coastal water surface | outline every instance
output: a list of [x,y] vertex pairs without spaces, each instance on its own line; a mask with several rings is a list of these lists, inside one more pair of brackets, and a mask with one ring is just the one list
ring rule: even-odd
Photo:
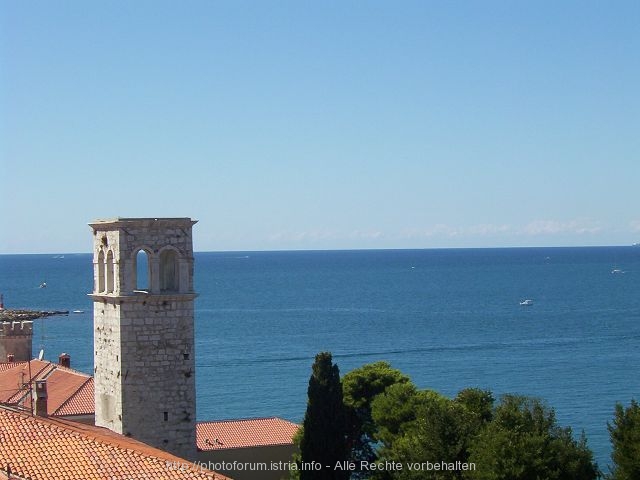
[[[539,396],[555,409],[560,425],[571,426],[578,435],[583,429],[601,467],[609,463],[610,448],[607,429],[616,402],[627,404],[640,394],[640,251],[638,247],[274,252],[221,252],[196,254],[196,370],[198,420],[276,415],[300,422],[306,406],[306,388],[314,355],[320,351],[331,351],[343,374],[368,362],[386,360],[410,376],[420,388],[431,388],[451,397],[467,386],[491,389],[496,397],[507,392]],[[53,360],[63,351],[71,353],[73,367],[92,374],[92,303],[88,296],[93,284],[90,254],[61,254],[57,255],[0,255],[0,288],[7,308],[81,310],[85,312],[35,321],[34,350]],[[533,299],[533,306],[520,306],[523,299]]]

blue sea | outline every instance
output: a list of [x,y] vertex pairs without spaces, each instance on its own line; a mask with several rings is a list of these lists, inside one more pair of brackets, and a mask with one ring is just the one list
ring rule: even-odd
[[[583,248],[545,248],[259,252],[196,253],[196,347],[198,418],[204,420],[276,415],[299,423],[305,413],[307,385],[313,358],[319,351],[330,351],[343,374],[366,363],[385,360],[411,377],[415,384],[452,396],[465,387],[490,388],[496,397],[509,392],[540,397],[555,409],[560,425],[572,427],[577,436],[583,429],[602,469],[609,463],[610,447],[607,429],[616,401],[628,405],[631,399],[640,397],[640,247],[587,247]],[[62,351],[70,353],[73,367],[92,374],[92,303],[87,295],[92,288],[92,260],[89,254],[0,255],[0,288],[7,308],[81,310],[85,312],[35,321],[34,353],[44,348],[45,358],[55,360]],[[520,306],[523,299],[533,299],[533,306]]]

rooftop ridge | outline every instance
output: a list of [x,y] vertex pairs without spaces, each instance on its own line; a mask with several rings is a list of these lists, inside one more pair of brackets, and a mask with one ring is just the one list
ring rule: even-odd
[[22,365],[26,366],[27,363],[36,362],[41,362],[45,364],[39,372],[48,366],[52,366],[57,369],[81,376],[91,377],[91,375],[71,367],[66,367],[50,360],[40,360],[36,358],[27,361],[26,360],[10,362],[0,362],[0,371],[7,370]]
[[79,370],[69,367],[64,366],[58,363],[54,363],[55,362],[51,361],[48,362],[55,366],[55,369],[67,372],[73,374],[90,378],[92,376],[88,374]]

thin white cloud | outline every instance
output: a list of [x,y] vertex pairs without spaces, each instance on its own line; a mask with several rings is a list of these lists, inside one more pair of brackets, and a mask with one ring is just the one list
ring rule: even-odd
[[595,222],[588,220],[572,220],[568,221],[548,220],[536,220],[529,223],[520,229],[518,233],[522,235],[534,236],[545,235],[570,234],[584,235],[587,234],[596,234],[602,232],[602,227]]
[[356,230],[351,232],[348,236],[348,238],[353,239],[361,239],[376,240],[381,238],[384,236],[383,232],[377,230],[375,231],[364,231]]
[[632,220],[629,224],[631,231],[635,233],[636,232],[640,232],[640,220]]
[[469,227],[464,230],[466,234],[482,236],[503,234],[510,233],[513,228],[508,225],[481,224]]
[[[569,236],[594,236],[603,232],[603,228],[598,222],[588,219],[563,220],[534,220],[523,225],[515,225],[486,223],[464,226],[457,226],[441,223],[419,228],[411,228],[396,232],[379,229],[362,230],[358,229],[349,231],[342,230],[320,229],[281,231],[273,233],[266,238],[271,244],[308,246],[365,245],[372,246],[379,245],[392,246],[410,244],[421,244],[426,241],[430,243],[475,244],[478,240],[482,244],[490,243],[505,244],[519,243],[528,239],[548,237],[545,241],[551,241],[552,237]],[[632,222],[633,229],[640,232],[640,221]]]
[[319,230],[295,231],[283,231],[272,233],[267,237],[270,242],[314,243],[330,241],[350,240],[378,240],[384,237],[384,233],[378,230],[366,231],[356,230],[349,232],[340,232],[331,230],[327,230],[317,229]]
[[482,224],[467,226],[453,226],[445,224],[437,224],[426,228],[405,230],[399,237],[410,239],[422,238],[445,237],[453,238],[454,237],[465,237],[492,236],[510,233],[513,229],[508,225]]
[[292,241],[293,242],[312,242],[335,239],[340,237],[336,233],[328,230],[311,230],[309,231],[282,231],[273,233],[268,236],[268,240],[272,242]]

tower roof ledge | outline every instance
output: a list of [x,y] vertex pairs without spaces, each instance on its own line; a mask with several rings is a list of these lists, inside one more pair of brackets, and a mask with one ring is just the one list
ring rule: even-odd
[[169,225],[187,225],[192,226],[198,221],[187,217],[169,217],[159,218],[145,217],[141,218],[123,217],[115,217],[117,218],[105,219],[97,219],[88,224],[93,228],[108,227],[130,226],[134,225],[138,226]]

